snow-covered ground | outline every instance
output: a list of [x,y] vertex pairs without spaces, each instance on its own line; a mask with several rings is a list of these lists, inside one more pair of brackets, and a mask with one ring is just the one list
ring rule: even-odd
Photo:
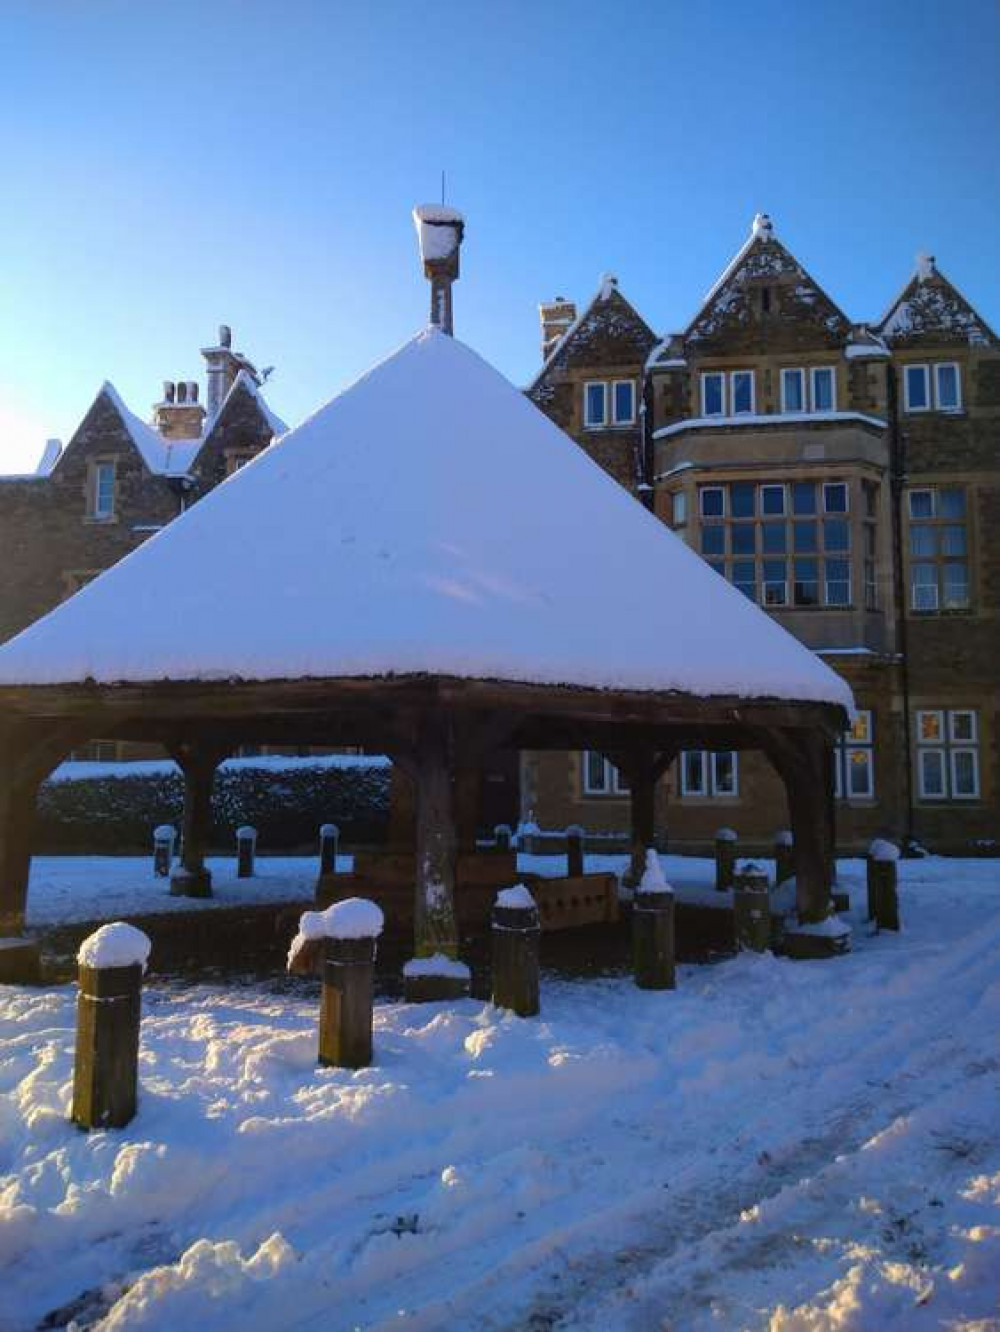
[[[146,985],[139,1114],[128,1130],[84,1135],[68,1124],[75,990],[4,989],[0,1000],[0,1329],[82,1326],[257,1332],[272,1329],[623,1329],[911,1332],[1000,1329],[1000,865],[994,861],[927,860],[902,864],[902,935],[871,937],[858,919],[852,955],[809,964],[744,955],[713,966],[681,966],[676,993],[638,993],[627,980],[544,980],[542,1017],[518,1021],[481,1002],[376,1008],[375,1066],[356,1073],[315,1067],[317,1000],[299,990]],[[860,900],[857,866],[839,869]]]

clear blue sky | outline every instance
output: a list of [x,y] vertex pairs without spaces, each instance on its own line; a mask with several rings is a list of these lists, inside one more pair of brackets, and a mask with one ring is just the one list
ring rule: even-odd
[[456,301],[456,331],[519,383],[538,365],[537,302],[557,294],[586,300],[609,270],[658,332],[682,327],[761,209],[772,213],[779,234],[854,319],[876,318],[926,247],[995,327],[1000,321],[1000,9],[995,0],[704,0],[606,0],[437,0],[431,4],[321,0],[141,0],[4,0],[0,9],[0,159],[3,175],[0,263],[0,469],[32,466],[47,435],[69,436],[105,377],[145,416],[164,378],[201,378],[200,349],[229,321],[240,349],[277,369],[269,394],[275,409],[294,423],[426,322],[427,297],[409,214],[413,203],[437,198],[442,166],[469,225]]

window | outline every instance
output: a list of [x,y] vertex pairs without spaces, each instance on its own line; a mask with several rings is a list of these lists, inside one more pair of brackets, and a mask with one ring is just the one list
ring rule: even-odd
[[752,414],[754,410],[754,377],[752,371],[732,371],[730,376],[731,413],[735,415],[742,414]]
[[227,451],[225,458],[225,473],[227,477],[231,475],[242,468],[251,461],[254,456],[253,452],[245,451]]
[[635,399],[634,384],[632,380],[614,381],[613,388],[613,418],[615,424],[632,424],[635,420]]
[[977,711],[969,709],[947,710],[919,710],[916,715],[916,759],[919,796],[926,800],[973,800],[979,798],[979,732]]
[[805,378],[803,369],[782,369],[781,377],[782,412],[803,412],[805,408]]
[[69,755],[69,761],[104,762],[113,762],[117,760],[119,752],[119,745],[117,741],[99,740],[94,740],[72,751]]
[[701,379],[702,401],[702,416],[725,415],[725,376],[722,372],[702,373]]
[[832,367],[814,367],[811,373],[812,401],[812,412],[831,412],[835,410],[835,373]]
[[913,488],[908,494],[910,579],[910,609],[915,612],[926,613],[968,610],[970,605],[966,492],[958,487]]
[[589,428],[604,426],[607,422],[607,384],[600,382],[587,382],[584,387],[584,425]]
[[835,750],[835,794],[837,799],[852,800],[872,800],[875,794],[874,771],[874,741],[872,711],[859,711],[851,729],[838,739]]
[[959,368],[957,363],[941,363],[934,366],[935,376],[935,393],[937,409],[941,411],[957,411],[961,409],[961,398]]
[[94,465],[93,472],[93,503],[92,516],[99,519],[107,519],[114,516],[115,466],[114,462],[99,462]]
[[585,751],[582,756],[583,791],[585,795],[620,795],[628,793],[628,788],[622,779],[617,769],[601,754],[595,751]]
[[713,487],[705,486],[700,489],[700,497],[701,513],[703,517],[722,517],[725,513],[725,488],[720,486]]
[[685,751],[680,755],[680,784],[682,796],[709,798],[736,798],[738,794],[738,756],[736,752]]
[[824,512],[831,513],[845,514],[848,510],[848,487],[846,482],[835,482],[831,483],[824,483],[823,487],[824,507]]
[[685,492],[677,491],[671,497],[671,506],[672,526],[675,528],[684,525],[687,520],[687,498]]
[[926,411],[930,409],[929,372],[927,365],[907,365],[904,371],[904,399],[906,412]]

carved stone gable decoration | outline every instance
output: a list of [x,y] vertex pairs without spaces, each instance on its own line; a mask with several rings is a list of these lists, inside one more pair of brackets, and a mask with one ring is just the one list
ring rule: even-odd
[[950,344],[981,346],[995,344],[997,340],[992,331],[958,290],[937,270],[933,256],[919,255],[916,270],[902,292],[891,305],[878,330],[888,342],[897,347],[913,346],[925,342],[933,345]]
[[581,316],[558,342],[544,368],[542,377],[551,370],[565,370],[578,367],[619,366],[636,362],[643,363],[657,340],[653,332],[629,302],[623,297],[613,276],[605,276],[597,294]]

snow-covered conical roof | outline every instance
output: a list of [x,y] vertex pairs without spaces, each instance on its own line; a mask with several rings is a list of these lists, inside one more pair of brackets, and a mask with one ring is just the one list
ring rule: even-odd
[[850,690],[836,674],[721,577],[608,476],[519,391],[468,347],[434,329],[418,335],[114,567],[0,649],[0,684],[243,679],[255,680],[427,674],[478,679],[833,702],[851,706]]

